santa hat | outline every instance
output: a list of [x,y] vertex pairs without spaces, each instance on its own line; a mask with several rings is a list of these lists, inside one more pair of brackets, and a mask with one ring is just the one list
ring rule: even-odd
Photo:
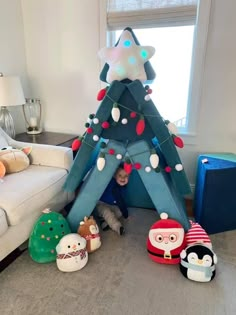
[[177,221],[172,219],[168,219],[168,214],[164,212],[160,214],[160,219],[162,220],[158,220],[156,223],[155,222],[151,228],[152,229],[183,229],[182,225],[178,222]]
[[210,248],[212,248],[212,244],[210,239],[208,235],[205,230],[201,227],[201,225],[197,223],[190,220],[191,227],[190,228],[186,234],[186,239],[187,245],[191,245],[195,243],[202,243],[209,247]]

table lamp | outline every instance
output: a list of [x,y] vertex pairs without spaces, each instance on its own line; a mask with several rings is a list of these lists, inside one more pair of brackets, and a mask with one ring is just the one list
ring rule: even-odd
[[11,106],[15,106],[22,105],[25,103],[25,99],[23,91],[19,77],[15,76],[5,76],[4,77],[2,73],[0,73],[0,104],[1,108],[0,113],[0,126],[10,137],[15,138],[15,131],[13,119],[9,111],[8,111],[7,107]]

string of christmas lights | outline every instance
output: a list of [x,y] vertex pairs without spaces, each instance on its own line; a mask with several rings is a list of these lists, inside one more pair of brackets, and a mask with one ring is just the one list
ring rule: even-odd
[[[120,111],[119,107],[126,109],[130,112],[130,117],[133,118],[137,117],[139,114],[139,119],[136,125],[136,131],[137,135],[141,135],[144,131],[145,127],[145,117],[157,117],[162,119],[166,126],[169,131],[169,135],[166,139],[154,146],[150,149],[140,152],[132,156],[123,156],[119,153],[116,154],[116,158],[121,160],[124,158],[124,167],[128,174],[131,172],[133,167],[139,169],[143,166],[139,163],[134,163],[133,159],[135,156],[144,154],[150,151],[150,156],[149,160],[150,164],[156,172],[160,172],[162,170],[159,166],[159,157],[156,152],[157,146],[161,147],[164,143],[168,141],[172,138],[174,144],[180,148],[184,146],[183,142],[181,138],[176,136],[177,131],[178,131],[176,126],[168,120],[164,120],[159,113],[158,115],[144,114],[138,111],[135,111],[122,104],[117,102],[110,97],[107,93],[108,87],[107,87],[99,91],[97,98],[100,101],[106,97],[113,102],[113,106],[111,112],[111,117],[115,123],[119,122],[120,118]],[[79,149],[82,143],[89,146],[94,150],[96,147],[85,141],[86,134],[92,134],[93,130],[92,123],[96,125],[100,123],[102,128],[106,129],[110,128],[110,123],[107,121],[100,122],[98,118],[94,114],[90,114],[85,124],[86,130],[85,134],[81,136],[74,140],[72,144],[72,149],[75,151]],[[107,152],[103,150],[108,146],[104,141],[100,145],[100,150],[97,161],[97,168],[101,171],[105,166],[105,158],[106,154],[115,155],[115,150],[111,148]],[[174,167],[168,166],[165,167],[165,172],[170,173],[173,169],[179,172],[179,171],[183,170],[182,164],[176,164]],[[150,100],[150,95],[152,91],[149,86],[145,86],[145,90],[149,93],[144,97],[146,101]],[[100,138],[98,135],[93,135],[93,141],[98,142]],[[128,123],[128,119],[124,117],[121,121],[122,125]],[[150,172],[151,168],[150,166],[146,166],[144,171]]]

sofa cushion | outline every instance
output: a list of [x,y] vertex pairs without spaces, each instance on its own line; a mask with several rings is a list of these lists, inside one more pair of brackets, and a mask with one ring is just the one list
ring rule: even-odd
[[8,226],[5,213],[4,210],[3,211],[0,207],[0,236],[4,234],[8,228]]
[[16,225],[32,213],[32,208],[36,212],[43,210],[42,208],[61,190],[68,172],[64,169],[52,167],[34,165],[30,165],[26,170],[18,173],[9,174],[4,177],[4,181],[1,185],[0,198],[0,208],[5,210],[7,217],[8,225]]

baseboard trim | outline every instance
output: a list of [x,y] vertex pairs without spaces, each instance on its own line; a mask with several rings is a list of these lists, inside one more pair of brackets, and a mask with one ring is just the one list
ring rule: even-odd
[[22,254],[26,249],[22,250],[19,249],[21,248],[16,248],[16,249],[3,259],[0,263],[0,272],[1,272],[6,268]]

